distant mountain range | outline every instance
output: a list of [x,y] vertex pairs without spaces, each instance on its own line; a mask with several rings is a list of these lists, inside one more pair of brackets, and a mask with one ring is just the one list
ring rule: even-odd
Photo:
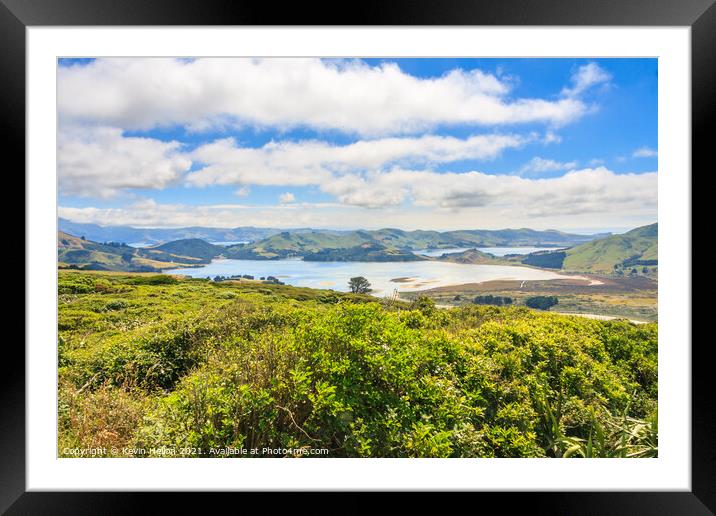
[[[107,227],[74,223],[61,219],[62,227],[73,227],[77,233],[58,232],[58,258],[62,267],[123,271],[154,271],[171,268],[200,266],[218,257],[237,259],[269,260],[296,257],[309,261],[409,261],[433,259],[464,263],[510,263],[573,271],[620,274],[635,267],[657,266],[658,226],[654,224],[634,229],[622,235],[575,235],[552,230],[538,231],[529,229],[438,231],[407,231],[396,229],[341,231],[301,229],[287,231],[253,228],[238,228],[227,230],[211,228],[184,228],[169,230],[148,230],[121,226]],[[257,237],[261,231],[277,232],[251,242],[232,245],[216,245],[197,237],[179,239],[143,248],[129,247],[119,236],[142,238],[144,242],[155,238],[177,234],[199,234],[230,239]],[[562,247],[566,249],[500,257],[474,249],[478,247],[517,247],[521,246]],[[445,249],[467,247],[467,251],[434,258],[416,255],[415,251],[423,249]],[[112,237],[102,243],[92,240],[93,231]]]
[[152,245],[184,239],[200,239],[210,242],[256,242],[278,235],[283,235],[274,242],[267,242],[264,247],[280,250],[289,248],[302,249],[306,244],[319,250],[329,248],[344,248],[351,242],[356,245],[372,242],[403,249],[444,248],[465,246],[521,246],[560,247],[579,244],[609,235],[609,233],[586,235],[571,234],[554,230],[539,231],[530,229],[476,230],[463,230],[442,232],[421,230],[407,231],[391,228],[376,230],[347,230],[343,231],[305,228],[289,229],[247,227],[225,228],[190,227],[182,228],[139,228],[128,226],[103,226],[95,224],[79,223],[59,217],[58,230],[97,242],[142,243]]
[[184,228],[139,228],[128,226],[101,226],[96,224],[78,223],[62,218],[58,218],[58,230],[97,242],[116,242],[129,244],[140,243],[152,245],[184,239],[200,239],[210,242],[237,242],[244,241],[249,242],[259,240],[281,232],[281,229],[248,227],[225,228],[188,227]]

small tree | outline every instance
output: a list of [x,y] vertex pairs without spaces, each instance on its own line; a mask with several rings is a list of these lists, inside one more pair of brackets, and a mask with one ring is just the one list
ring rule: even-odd
[[549,308],[558,304],[558,298],[555,296],[534,296],[527,298],[525,303],[528,307],[543,310],[549,310]]
[[364,277],[361,276],[357,277],[350,278],[349,283],[349,287],[351,292],[361,294],[369,293],[371,285],[369,281]]

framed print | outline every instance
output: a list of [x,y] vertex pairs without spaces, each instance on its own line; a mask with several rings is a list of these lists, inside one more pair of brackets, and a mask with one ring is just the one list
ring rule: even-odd
[[705,341],[692,338],[692,171],[706,161],[706,134],[714,104],[713,38],[716,10],[710,1],[609,4],[603,2],[481,5],[458,1],[442,7],[398,3],[361,10],[349,21],[295,9],[270,14],[257,6],[140,4],[126,10],[108,2],[2,2],[3,120],[7,142],[26,174],[26,345],[4,377],[2,506],[10,514],[58,512],[57,503],[76,513],[137,508],[134,492],[241,491],[469,491],[482,496],[513,495],[544,512],[711,513],[715,509],[713,419]]

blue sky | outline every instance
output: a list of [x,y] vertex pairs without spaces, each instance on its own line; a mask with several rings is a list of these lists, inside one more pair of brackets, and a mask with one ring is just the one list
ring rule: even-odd
[[527,227],[580,231],[621,230],[656,221],[656,189],[658,165],[657,59],[366,59],[362,60],[234,59],[89,59],[58,62],[58,161],[60,215],[81,222],[146,226],[240,226],[364,228],[393,227],[436,229]]

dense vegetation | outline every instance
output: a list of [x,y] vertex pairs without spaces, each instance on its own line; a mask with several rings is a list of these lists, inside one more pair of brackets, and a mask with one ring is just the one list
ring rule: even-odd
[[72,447],[103,447],[103,455],[157,456],[159,447],[185,447],[207,457],[215,447],[327,448],[329,457],[494,457],[655,456],[657,452],[657,324],[634,325],[624,321],[598,321],[534,311],[523,307],[470,306],[442,311],[424,297],[411,304],[367,296],[252,282],[215,282],[159,276],[59,271],[59,454]]
[[543,310],[547,310],[552,307],[558,305],[558,298],[555,296],[534,296],[526,298],[525,302],[527,307]]
[[473,300],[473,304],[484,305],[493,305],[498,306],[509,305],[513,304],[513,298],[509,297],[501,296],[496,296],[490,294],[486,295],[482,295],[476,296]]
[[549,251],[547,252],[537,252],[529,254],[522,260],[522,264],[530,265],[538,267],[560,269],[562,268],[567,253],[563,251]]

